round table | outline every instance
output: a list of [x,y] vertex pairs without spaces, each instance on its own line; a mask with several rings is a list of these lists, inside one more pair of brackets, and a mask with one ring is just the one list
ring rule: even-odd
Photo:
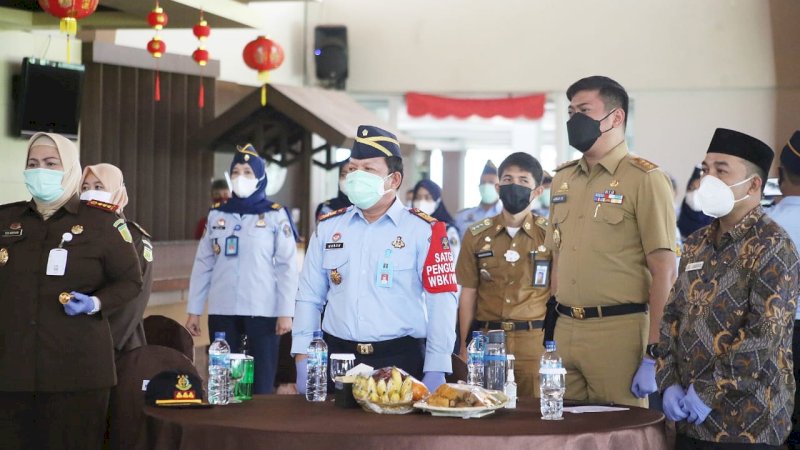
[[543,421],[540,417],[538,399],[522,399],[515,410],[502,409],[491,415],[477,419],[434,417],[426,413],[414,413],[406,415],[380,415],[357,409],[344,409],[336,407],[333,402],[309,403],[301,396],[273,396],[256,396],[252,401],[206,409],[176,409],[153,407],[145,407],[148,448],[169,450],[232,449],[297,449],[308,450],[322,448],[397,449],[517,449],[542,448],[565,449],[634,449],[667,450],[664,428],[664,417],[660,412],[633,407],[625,411],[575,414],[565,412],[562,421]]

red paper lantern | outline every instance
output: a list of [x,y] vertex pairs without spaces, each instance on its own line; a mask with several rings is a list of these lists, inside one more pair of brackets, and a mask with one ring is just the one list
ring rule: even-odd
[[269,80],[269,71],[276,69],[281,65],[284,59],[284,53],[282,47],[275,42],[263,36],[260,36],[247,44],[243,51],[243,59],[247,66],[258,71],[258,77],[262,84],[261,100],[262,106],[266,105],[266,85]]
[[155,58],[161,58],[166,51],[166,45],[164,41],[159,38],[161,37],[155,36],[148,42],[147,47],[147,51]]
[[201,19],[193,28],[193,33],[196,38],[201,41],[206,40],[210,35],[211,29],[208,25],[207,21],[201,18]]
[[195,62],[201,66],[205,66],[208,62],[209,58],[209,52],[202,47],[201,47],[193,51],[192,58]]
[[71,63],[71,58],[70,37],[75,35],[77,31],[77,20],[84,18],[94,13],[98,5],[99,0],[38,0],[39,6],[47,13],[60,19],[60,30],[67,34],[67,50],[66,55],[67,63]]
[[153,29],[160,30],[168,24],[168,16],[160,6],[156,6],[148,15],[148,23]]

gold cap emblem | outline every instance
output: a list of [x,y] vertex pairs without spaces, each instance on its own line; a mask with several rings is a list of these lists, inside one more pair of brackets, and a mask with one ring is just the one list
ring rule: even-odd
[[75,225],[71,227],[71,230],[72,234],[76,235],[80,235],[84,231],[84,227],[81,225]]

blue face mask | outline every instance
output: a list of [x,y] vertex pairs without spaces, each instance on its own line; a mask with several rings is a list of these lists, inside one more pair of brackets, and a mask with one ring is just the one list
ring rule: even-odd
[[360,170],[357,170],[348,174],[345,180],[345,190],[350,201],[356,206],[361,209],[367,209],[375,205],[383,195],[390,191],[384,190],[384,182],[386,178]]
[[50,203],[58,199],[65,193],[61,183],[65,172],[47,169],[37,168],[35,169],[28,169],[23,172],[26,186],[28,190],[35,199],[45,203]]

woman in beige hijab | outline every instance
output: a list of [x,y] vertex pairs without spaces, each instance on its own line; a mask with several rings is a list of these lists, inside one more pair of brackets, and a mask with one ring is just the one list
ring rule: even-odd
[[112,343],[107,316],[137,296],[141,286],[140,265],[124,222],[107,208],[80,203],[79,196],[81,173],[77,149],[73,143],[58,134],[36,133],[29,142],[24,179],[33,200],[0,205],[0,374],[0,446],[5,449],[102,449],[110,388],[116,383]]
[[[152,285],[152,273],[153,247],[150,235],[139,225],[135,222],[126,220],[139,259],[143,281],[142,290],[136,298],[121,308],[107,315],[117,353],[127,352],[146,344],[145,335],[142,321],[144,312],[148,302]],[[81,200],[89,202],[93,201],[111,204],[117,207],[116,213],[122,217],[123,208],[128,204],[127,190],[124,184],[122,171],[114,165],[102,163],[84,168],[81,183]]]

